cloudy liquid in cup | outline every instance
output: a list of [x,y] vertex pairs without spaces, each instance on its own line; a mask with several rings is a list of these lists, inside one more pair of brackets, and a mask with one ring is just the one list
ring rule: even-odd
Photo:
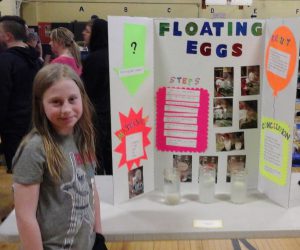
[[171,169],[165,169],[164,172],[164,192],[165,200],[166,204],[173,205],[175,205],[179,203],[180,201],[180,180],[178,171],[175,169],[169,168]]
[[247,187],[246,176],[247,178],[246,172],[245,170],[241,170],[239,171],[233,172],[231,175],[231,201],[234,203],[243,203],[246,201],[247,191]]
[[210,203],[214,201],[215,191],[215,178],[216,172],[215,168],[204,167],[200,167],[199,174],[199,201],[205,203]]

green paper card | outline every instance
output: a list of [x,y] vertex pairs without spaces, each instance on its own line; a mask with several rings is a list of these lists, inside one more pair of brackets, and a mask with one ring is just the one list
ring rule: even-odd
[[146,31],[146,25],[132,24],[125,23],[124,26],[124,42],[123,47],[124,65],[123,63],[124,68],[144,67],[145,59],[145,53]]
[[149,74],[149,70],[145,70],[145,64],[146,42],[146,34],[147,30],[145,25],[135,24],[131,24],[125,23],[124,26],[123,54],[123,67],[120,69],[116,69],[117,73],[127,89],[130,94],[133,95],[137,92],[139,88]]

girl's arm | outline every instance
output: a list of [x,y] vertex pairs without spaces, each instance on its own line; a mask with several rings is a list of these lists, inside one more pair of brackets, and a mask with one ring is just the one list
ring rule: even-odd
[[94,184],[93,182],[94,199],[94,206],[95,216],[95,220],[94,231],[101,234],[102,232],[101,222],[100,213],[100,201],[96,186],[95,182]]
[[36,213],[39,195],[40,184],[26,185],[14,183],[14,198],[16,217],[18,229],[23,249],[24,250],[33,250],[31,249],[39,250],[43,250],[42,240],[41,235],[40,229],[36,217]]

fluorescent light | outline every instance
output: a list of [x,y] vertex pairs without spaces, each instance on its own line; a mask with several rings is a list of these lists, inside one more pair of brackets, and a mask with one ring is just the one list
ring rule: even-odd
[[205,0],[205,4],[208,5],[252,5],[253,1],[254,0]]
[[207,5],[227,5],[227,0],[206,0],[205,3]]
[[228,2],[230,3],[228,4],[233,5],[252,5],[253,1],[254,0],[232,0]]

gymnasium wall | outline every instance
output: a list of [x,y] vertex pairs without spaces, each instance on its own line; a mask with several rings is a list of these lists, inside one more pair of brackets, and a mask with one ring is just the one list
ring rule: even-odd
[[216,18],[256,18],[287,17],[295,17],[300,16],[300,0],[254,0],[253,5],[240,7],[238,6],[208,6],[202,5],[202,0],[166,0],[162,1],[158,0],[139,0],[115,1],[112,0],[108,1],[79,1],[73,0],[72,2],[64,0],[48,1],[39,0],[41,1],[27,1],[22,3],[21,8],[21,16],[25,18],[29,25],[35,25],[39,22],[67,22],[76,20],[79,21],[87,21],[91,15],[96,14],[102,18],[106,19],[110,15],[157,17],[193,17]]
[[14,0],[0,0],[0,16],[7,15],[13,15],[17,14],[16,11],[16,1]]
[[253,0],[252,6],[207,6],[202,4],[202,0],[129,0],[125,1],[107,0],[95,0],[83,1],[75,0],[71,1],[63,0],[28,0],[24,1],[20,0],[0,0],[0,15],[6,15],[17,14],[16,5],[21,2],[20,15],[26,20],[29,25],[37,25],[38,22],[68,22],[76,20],[79,21],[87,21],[91,15],[96,14],[102,18],[106,19],[110,15],[158,17],[193,17],[216,18],[261,18],[284,17],[295,17],[300,16],[300,0]]

